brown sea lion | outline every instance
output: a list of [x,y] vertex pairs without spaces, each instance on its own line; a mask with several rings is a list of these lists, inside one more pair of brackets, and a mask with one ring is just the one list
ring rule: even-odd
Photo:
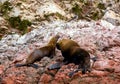
[[72,75],[76,72],[80,70],[82,70],[83,75],[84,74],[88,71],[90,72],[90,57],[89,53],[85,50],[81,48],[80,47],[76,42],[70,39],[64,39],[60,40],[57,44],[56,43],[57,49],[61,50],[62,55],[64,58],[62,65],[61,63],[53,64],[53,66],[51,66],[47,69],[51,69],[60,68],[63,64],[74,63],[77,65],[79,65],[78,69],[72,73],[69,74]]
[[55,54],[55,52],[56,44],[59,38],[59,35],[55,35],[57,36],[52,37],[47,45],[38,49],[36,49],[30,54],[26,60],[27,61],[23,64],[16,64],[16,67],[27,66],[34,66],[32,67],[37,68],[37,65],[36,67],[34,63],[33,65],[34,62],[39,61],[44,57],[46,56],[52,58]]

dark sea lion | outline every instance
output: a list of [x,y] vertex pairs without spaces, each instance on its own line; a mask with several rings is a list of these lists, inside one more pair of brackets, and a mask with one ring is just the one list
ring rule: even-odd
[[90,57],[89,53],[85,50],[81,48],[80,47],[77,42],[74,41],[70,39],[63,39],[61,40],[56,44],[58,50],[59,49],[61,51],[62,55],[64,58],[63,63],[62,64],[60,63],[55,64],[51,65],[48,69],[52,69],[59,68],[63,65],[65,64],[72,63],[76,63],[74,64],[79,65],[78,69],[75,71],[69,74],[72,75],[76,72],[80,70],[81,70],[84,75],[88,70],[90,72],[91,71],[90,68]]

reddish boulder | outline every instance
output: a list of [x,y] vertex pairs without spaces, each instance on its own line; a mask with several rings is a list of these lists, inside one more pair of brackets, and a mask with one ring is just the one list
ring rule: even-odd
[[43,83],[48,83],[52,80],[52,76],[47,74],[43,74],[40,79],[40,82]]
[[2,74],[4,69],[4,66],[2,65],[0,65],[0,74]]

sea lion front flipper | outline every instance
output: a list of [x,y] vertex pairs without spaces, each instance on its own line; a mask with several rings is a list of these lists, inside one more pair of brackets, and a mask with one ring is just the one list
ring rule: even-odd
[[62,63],[58,62],[54,64],[53,64],[48,67],[49,70],[58,69],[60,69],[62,65]]
[[68,76],[71,77],[75,74],[73,73],[75,73],[81,70],[82,69],[76,69],[76,70],[69,73]]
[[98,57],[93,57],[89,59],[92,59],[93,62],[96,62],[98,59]]
[[85,74],[87,70],[88,71],[90,72],[90,70],[85,68],[83,69],[76,69],[76,70],[69,73],[68,76],[71,77],[75,74],[73,73],[79,72],[77,71],[82,71],[82,74]]
[[82,71],[82,74],[84,74],[88,71],[89,72],[91,72],[90,68],[87,66],[86,65],[82,66],[81,65],[80,63],[78,69],[76,69],[76,70],[71,72],[68,74],[70,78],[71,77],[75,74],[73,73],[75,73],[79,71]]

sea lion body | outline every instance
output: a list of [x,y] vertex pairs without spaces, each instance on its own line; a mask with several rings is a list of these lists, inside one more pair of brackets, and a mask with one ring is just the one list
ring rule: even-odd
[[90,57],[89,53],[85,50],[81,48],[80,47],[76,42],[70,39],[63,39],[59,41],[56,46],[57,46],[57,49],[61,50],[62,55],[64,58],[64,62],[70,63],[74,63],[78,65],[79,65],[78,69],[82,69],[82,72],[83,74],[87,72],[85,71],[90,71]]
[[55,51],[57,40],[59,39],[59,35],[54,36],[56,37],[52,37],[47,45],[38,49],[36,49],[30,54],[26,60],[27,61],[23,64],[16,64],[17,67],[30,65],[37,61],[41,60],[42,58],[46,56],[51,58],[55,55]]

